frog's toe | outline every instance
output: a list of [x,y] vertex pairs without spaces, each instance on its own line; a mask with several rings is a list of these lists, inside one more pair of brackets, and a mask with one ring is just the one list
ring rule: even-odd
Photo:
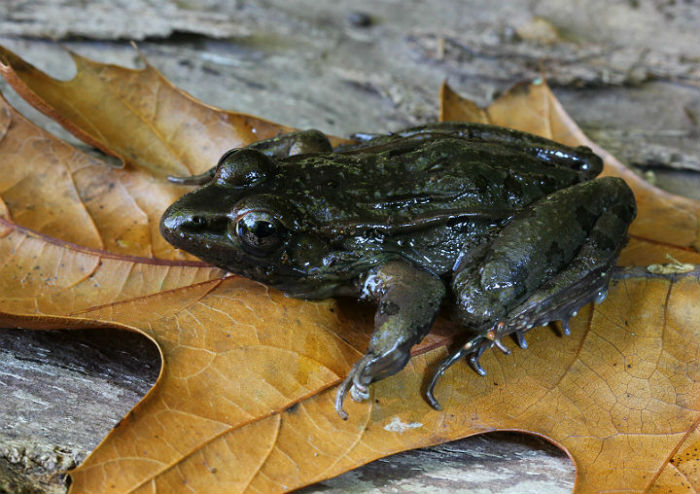
[[454,352],[439,365],[426,389],[425,396],[429,404],[436,410],[441,410],[441,406],[434,395],[434,389],[438,380],[446,371],[450,367],[464,356],[468,355],[467,359],[471,367],[481,376],[485,376],[486,372],[480,364],[479,359],[485,350],[493,346],[493,342],[481,336],[477,336],[469,341]]
[[[487,345],[486,348],[493,346],[495,346],[505,354],[510,355],[510,350],[505,345],[502,340],[503,336],[514,331],[508,331],[508,325],[503,321],[499,321],[493,328],[485,334],[486,338],[493,343]],[[482,354],[484,350],[482,349],[478,354],[479,357]],[[484,347],[484,344],[480,345]]]
[[349,392],[354,401],[363,401],[369,397],[368,387],[358,386],[353,382],[355,376],[352,370],[340,385],[337,392],[335,402],[335,410],[342,420],[348,420],[348,415],[343,406],[346,396]]
[[[476,345],[467,359],[470,365],[479,375],[483,377],[487,375],[486,371],[481,365],[479,360],[483,353],[488,349],[495,345],[495,340],[484,339]],[[509,351],[506,353],[510,353]]]
[[367,377],[367,367],[372,359],[372,355],[366,354],[355,364],[344,380],[339,386],[336,396],[335,405],[336,412],[344,421],[349,417],[343,408],[345,397],[349,392],[354,401],[360,402],[369,399],[369,390],[368,386],[372,379]]
[[470,365],[480,376],[485,377],[487,374],[486,370],[481,366],[479,360],[481,354],[473,354],[468,357],[468,361]]
[[510,349],[506,347],[501,339],[502,338],[496,338],[493,340],[493,344],[506,355],[510,355],[511,353]]
[[570,327],[570,319],[569,317],[565,317],[560,320],[561,326],[561,331],[563,336],[568,336],[571,334]]
[[520,331],[516,331],[514,334],[515,339],[517,343],[521,349],[527,349],[528,347],[527,340],[526,342],[525,335],[525,331],[521,330]]
[[352,374],[351,372],[340,385],[337,392],[335,402],[335,410],[342,420],[347,420],[348,416],[347,412],[343,409],[343,405],[345,397],[352,384]]
[[369,387],[355,383],[354,382],[350,390],[350,394],[353,400],[357,402],[362,402],[367,400],[370,396],[369,391]]
[[427,387],[425,394],[426,399],[432,408],[436,410],[441,410],[442,408],[434,395],[434,389],[439,379],[446,371],[450,367],[456,362],[471,351],[471,348],[468,348],[469,343],[467,343],[449,356],[443,361],[440,364],[433,375],[430,382]]
[[442,407],[438,400],[435,398],[434,393],[434,384],[430,383],[433,385],[428,389],[427,389],[425,394],[425,398],[429,405],[434,409],[438,411],[442,411]]

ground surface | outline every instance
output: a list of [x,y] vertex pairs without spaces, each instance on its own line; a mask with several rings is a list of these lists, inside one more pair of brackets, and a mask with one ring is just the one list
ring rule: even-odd
[[[51,39],[94,59],[130,66],[140,63],[130,40],[172,81],[206,103],[253,114],[296,127],[313,127],[341,136],[357,131],[386,131],[437,119],[438,88],[445,77],[455,89],[483,104],[515,82],[537,76],[542,68],[560,101],[589,136],[663,187],[696,198],[700,197],[700,155],[698,120],[700,113],[700,46],[697,27],[700,16],[699,1],[518,0],[505,3],[485,0],[405,1],[336,1],[322,4],[314,0],[237,1],[203,0],[151,2],[147,0],[95,1],[70,0],[34,1],[4,0],[0,6],[0,42],[53,75],[68,78],[74,73],[71,60]],[[63,478],[54,474],[81,461],[154,382],[159,368],[157,353],[145,339],[130,334],[115,339],[113,331],[41,332],[10,329],[0,331],[0,492],[64,492]],[[499,432],[379,461],[303,492],[571,492],[575,470],[566,456],[540,439]],[[0,88],[20,110],[63,137],[63,129],[22,104],[1,81]]]

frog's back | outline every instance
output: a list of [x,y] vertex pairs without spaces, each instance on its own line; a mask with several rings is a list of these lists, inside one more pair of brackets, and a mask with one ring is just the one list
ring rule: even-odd
[[388,228],[404,225],[414,227],[419,223],[460,215],[464,217],[504,218],[528,204],[557,190],[591,178],[598,172],[561,166],[541,159],[514,146],[498,146],[488,142],[475,142],[449,135],[428,139],[398,138],[391,142],[325,155],[300,155],[283,160],[278,178],[286,199],[298,209],[314,219],[314,228],[331,232],[344,225],[384,225]]

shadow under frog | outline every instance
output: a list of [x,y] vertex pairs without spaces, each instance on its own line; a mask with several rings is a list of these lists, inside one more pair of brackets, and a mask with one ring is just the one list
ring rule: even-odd
[[433,393],[437,379],[456,361],[464,356],[478,373],[485,376],[478,357],[493,345],[508,353],[501,338],[512,333],[524,349],[526,330],[561,319],[564,333],[568,334],[568,321],[585,303],[604,300],[612,271],[636,210],[634,195],[622,179],[611,177],[595,179],[602,169],[602,160],[587,147],[571,148],[537,136],[495,126],[449,122],[417,127],[385,135],[356,135],[357,143],[332,149],[326,136],[315,130],[287,134],[226,152],[215,167],[199,176],[169,179],[176,183],[202,186],[173,203],[162,216],[160,231],[170,243],[224,269],[280,289],[291,296],[312,299],[346,295],[376,303],[375,326],[366,354],[356,363],[338,390],[335,409],[344,419],[343,400],[348,391],[356,401],[368,399],[370,384],[400,371],[410,359],[410,349],[428,333],[441,306],[449,304],[459,322],[472,332],[464,344],[438,367],[425,396],[434,408],[441,408]]

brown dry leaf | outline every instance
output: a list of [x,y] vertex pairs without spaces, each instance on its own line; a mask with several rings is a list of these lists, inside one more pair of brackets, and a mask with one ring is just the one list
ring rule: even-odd
[[[544,328],[530,333],[530,350],[515,349],[511,357],[490,351],[482,360],[490,375],[482,379],[465,365],[454,365],[437,388],[445,412],[433,411],[417,394],[430,370],[448,354],[442,348],[414,357],[402,373],[376,384],[370,405],[349,403],[350,420],[341,422],[333,410],[334,388],[274,415],[221,435],[138,488],[135,492],[179,492],[186,486],[194,492],[277,492],[290,490],[337,475],[382,456],[494,430],[518,430],[544,436],[564,448],[577,466],[576,492],[699,492],[698,461],[698,325],[700,310],[696,302],[700,295],[699,272],[672,280],[635,270],[613,286],[607,303],[592,311],[589,306],[574,321],[571,338],[562,338]],[[114,461],[114,451],[97,450],[72,476],[84,492],[102,491],[111,486],[102,480],[118,478],[125,463]],[[162,428],[150,425],[155,419],[140,418],[146,410],[137,407],[136,414],[112,434],[121,456],[133,456],[137,438],[147,445],[158,443]],[[121,429],[137,425],[138,433]]]
[[[454,365],[436,389],[446,412],[432,411],[418,396],[431,367],[447,354],[442,346],[414,358],[405,371],[374,386],[371,404],[348,404],[349,422],[340,421],[332,407],[333,388],[367,344],[372,312],[351,302],[328,301],[312,303],[287,298],[256,283],[233,277],[218,279],[221,273],[160,246],[153,223],[177,191],[152,176],[165,170],[182,173],[171,155],[187,156],[191,149],[171,150],[173,130],[187,128],[190,117],[198,122],[189,138],[199,157],[210,128],[201,121],[251,122],[205,106],[182,95],[149,66],[141,72],[78,60],[79,72],[72,82],[55,81],[3,50],[1,72],[33,102],[81,136],[114,135],[128,117],[139,135],[130,141],[102,142],[137,167],[114,171],[45,135],[5,106],[0,113],[0,177],[14,177],[0,182],[0,251],[7,262],[0,272],[0,322],[40,328],[114,325],[139,331],[156,341],[163,354],[164,367],[157,385],[73,474],[73,492],[286,491],[332,476],[387,454],[492,430],[513,429],[542,434],[566,448],[578,467],[577,492],[620,491],[698,490],[697,459],[698,395],[699,273],[658,277],[634,269],[616,283],[607,302],[594,310],[587,306],[572,323],[572,338],[560,338],[546,328],[530,332],[530,349],[507,357],[490,352],[482,358],[490,376],[481,379],[464,365]],[[666,251],[683,262],[697,263],[697,204],[633,185],[640,201],[640,220],[624,258],[628,264],[663,262]],[[512,90],[485,111],[453,98],[442,110],[447,115],[452,107],[472,108],[478,118],[519,127],[574,144],[585,139],[543,84]],[[86,111],[68,112],[77,87],[113,102],[99,115],[104,129],[85,119]],[[51,208],[33,212],[43,197],[62,212],[52,216]],[[53,172],[57,192],[36,176]],[[135,143],[167,151],[143,156]],[[186,169],[200,172],[216,160],[216,156]],[[188,111],[154,114],[153,108],[183,107]],[[440,336],[429,338],[421,351],[440,345]],[[249,141],[240,136],[221,145],[223,149]],[[146,250],[136,246],[127,238],[146,242]],[[131,228],[129,221],[132,210],[138,219]]]
[[78,72],[70,81],[57,80],[40,71],[4,47],[0,47],[0,71],[17,92],[25,99],[82,140],[128,164],[147,169],[155,176],[173,175],[182,176],[200,173],[213,166],[225,150],[293,130],[250,115],[224,111],[202,103],[175,87],[144,59],[145,69],[137,70],[97,63],[70,51]]
[[130,174],[109,167],[76,150],[35,126],[18,114],[0,96],[0,258],[0,304],[2,311],[15,315],[47,314],[64,316],[83,309],[192,285],[221,277],[221,271],[198,261],[187,260],[160,238],[157,232],[158,211],[152,205],[165,206],[177,196],[170,186],[156,192],[152,186],[152,180],[137,172]]
[[[53,240],[123,256],[135,256],[149,259],[180,260],[195,258],[175,249],[163,239],[159,232],[158,223],[163,210],[183,193],[183,189],[156,178],[141,169],[114,169],[37,128],[11,108],[0,94],[0,153],[3,157],[0,179],[0,217],[35,233],[50,236]],[[193,261],[194,265],[205,266],[200,261]]]

